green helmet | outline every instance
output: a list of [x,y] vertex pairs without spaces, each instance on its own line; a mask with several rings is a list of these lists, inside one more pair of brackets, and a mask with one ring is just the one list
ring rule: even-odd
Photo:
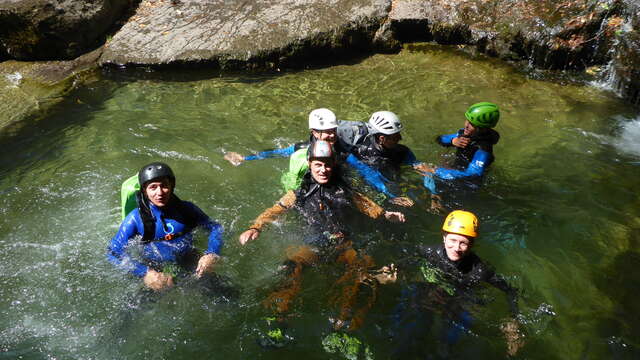
[[477,127],[486,128],[491,128],[495,127],[499,119],[500,115],[499,109],[497,105],[493,103],[487,102],[481,102],[473,105],[465,112],[465,116],[468,121],[473,125]]

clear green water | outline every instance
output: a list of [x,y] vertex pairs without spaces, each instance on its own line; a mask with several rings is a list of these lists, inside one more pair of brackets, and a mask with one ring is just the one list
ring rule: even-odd
[[[503,116],[498,128],[502,136],[485,188],[466,204],[482,218],[482,236],[475,251],[524,292],[520,302],[527,339],[521,358],[593,359],[610,358],[631,359],[640,356],[639,254],[640,202],[637,195],[640,149],[637,112],[597,88],[533,80],[496,61],[472,58],[439,47],[415,46],[396,55],[375,55],[356,64],[270,76],[221,77],[205,72],[149,73],[145,72],[107,73],[72,96],[50,116],[0,132],[0,312],[0,359],[162,359],[333,358],[322,349],[321,339],[329,330],[328,318],[336,313],[328,303],[333,266],[309,269],[295,309],[291,330],[297,341],[281,350],[263,350],[256,344],[254,329],[263,312],[261,302],[277,282],[276,272],[288,245],[297,243],[301,220],[288,215],[279,227],[272,227],[257,241],[241,249],[236,239],[256,215],[280,196],[279,177],[288,160],[280,159],[250,162],[234,168],[221,158],[225,151],[251,152],[283,145],[306,138],[306,113],[316,107],[330,107],[344,120],[366,120],[373,111],[387,109],[398,113],[405,124],[404,141],[424,161],[440,163],[446,151],[435,144],[434,136],[459,128],[468,104],[488,100],[501,104]],[[104,259],[105,247],[119,226],[119,184],[152,159],[167,161],[178,174],[178,194],[193,201],[226,227],[225,261],[217,270],[231,279],[243,294],[232,303],[206,298],[190,287],[177,288],[135,314],[126,329],[114,335],[125,300],[137,293],[139,282],[118,272]],[[437,244],[442,217],[426,212],[423,203],[409,211],[406,225],[364,224],[356,238],[380,264],[396,261],[402,249],[414,244]],[[497,327],[508,314],[503,294],[489,288],[486,295],[495,300],[475,310],[476,326],[450,352],[454,358],[504,358],[505,346]],[[376,358],[388,358],[391,348],[387,335],[395,300],[392,287],[381,291],[363,329],[355,335],[371,346]],[[435,359],[438,334],[435,325],[428,344]],[[427,195],[416,187],[418,200]]]

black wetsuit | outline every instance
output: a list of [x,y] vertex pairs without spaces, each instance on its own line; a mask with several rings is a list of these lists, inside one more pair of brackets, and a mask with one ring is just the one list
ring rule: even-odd
[[[319,185],[313,178],[309,171],[304,175],[301,187],[294,192],[296,196],[295,207],[305,219],[310,226],[310,233],[315,235],[322,234],[341,234],[346,235],[346,221],[348,217],[353,211],[353,204],[351,198],[352,192],[348,185],[343,182],[339,173],[339,168],[335,168],[331,181],[327,184]],[[305,242],[315,242],[315,236],[308,236]],[[325,245],[323,244],[311,244],[314,245]]]
[[[438,246],[422,247],[417,250],[416,255],[398,264],[399,270],[406,282],[402,285],[400,297],[395,309],[391,326],[392,359],[423,358],[431,351],[429,345],[433,345],[434,337],[438,343],[452,345],[456,344],[462,335],[471,330],[474,320],[473,316],[470,312],[470,306],[484,303],[483,299],[476,294],[474,288],[482,282],[486,282],[507,293],[511,311],[514,316],[518,313],[517,300],[517,291],[512,287],[488,265],[472,252],[459,261],[450,261],[442,244]],[[447,321],[445,326],[434,326],[442,320]]]
[[449,295],[454,296],[467,295],[473,292],[473,288],[482,282],[485,282],[503,291],[507,294],[511,311],[515,316],[518,312],[517,301],[517,291],[507,283],[503,277],[495,273],[494,269],[482,261],[475,253],[471,252],[459,261],[451,261],[446,254],[446,251],[443,245],[438,246],[424,247],[418,250],[418,261],[420,273],[419,280],[437,284],[444,288]]
[[362,144],[354,147],[353,152],[361,161],[379,171],[385,176],[390,179],[396,179],[399,170],[402,165],[413,165],[418,163],[414,154],[408,147],[401,144],[398,144],[390,150],[377,143],[375,135],[371,135],[364,139]]

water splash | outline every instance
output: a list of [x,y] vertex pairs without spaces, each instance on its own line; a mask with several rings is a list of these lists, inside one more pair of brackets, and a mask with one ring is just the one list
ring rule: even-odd
[[14,88],[17,88],[20,84],[23,78],[20,72],[15,72],[11,74],[8,74],[5,76],[8,81],[11,85],[10,86]]
[[557,315],[552,305],[544,303],[541,303],[536,309],[532,309],[524,312],[518,316],[518,321],[525,326],[530,334],[540,335],[545,332],[551,322]]
[[617,150],[623,153],[637,157],[640,157],[640,115],[634,119],[630,120],[620,120],[620,126],[618,136],[612,141]]

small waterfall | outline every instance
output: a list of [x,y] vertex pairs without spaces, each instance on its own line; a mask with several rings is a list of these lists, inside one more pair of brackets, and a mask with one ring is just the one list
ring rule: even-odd
[[614,91],[620,96],[628,100],[635,105],[640,105],[640,85],[639,81],[640,75],[638,72],[637,65],[640,61],[640,53],[638,48],[640,40],[635,30],[640,22],[638,15],[639,6],[633,2],[625,2],[626,8],[623,15],[625,21],[619,24],[615,33],[616,38],[609,54],[610,61],[605,68],[602,74],[601,81],[595,84],[596,86]]

